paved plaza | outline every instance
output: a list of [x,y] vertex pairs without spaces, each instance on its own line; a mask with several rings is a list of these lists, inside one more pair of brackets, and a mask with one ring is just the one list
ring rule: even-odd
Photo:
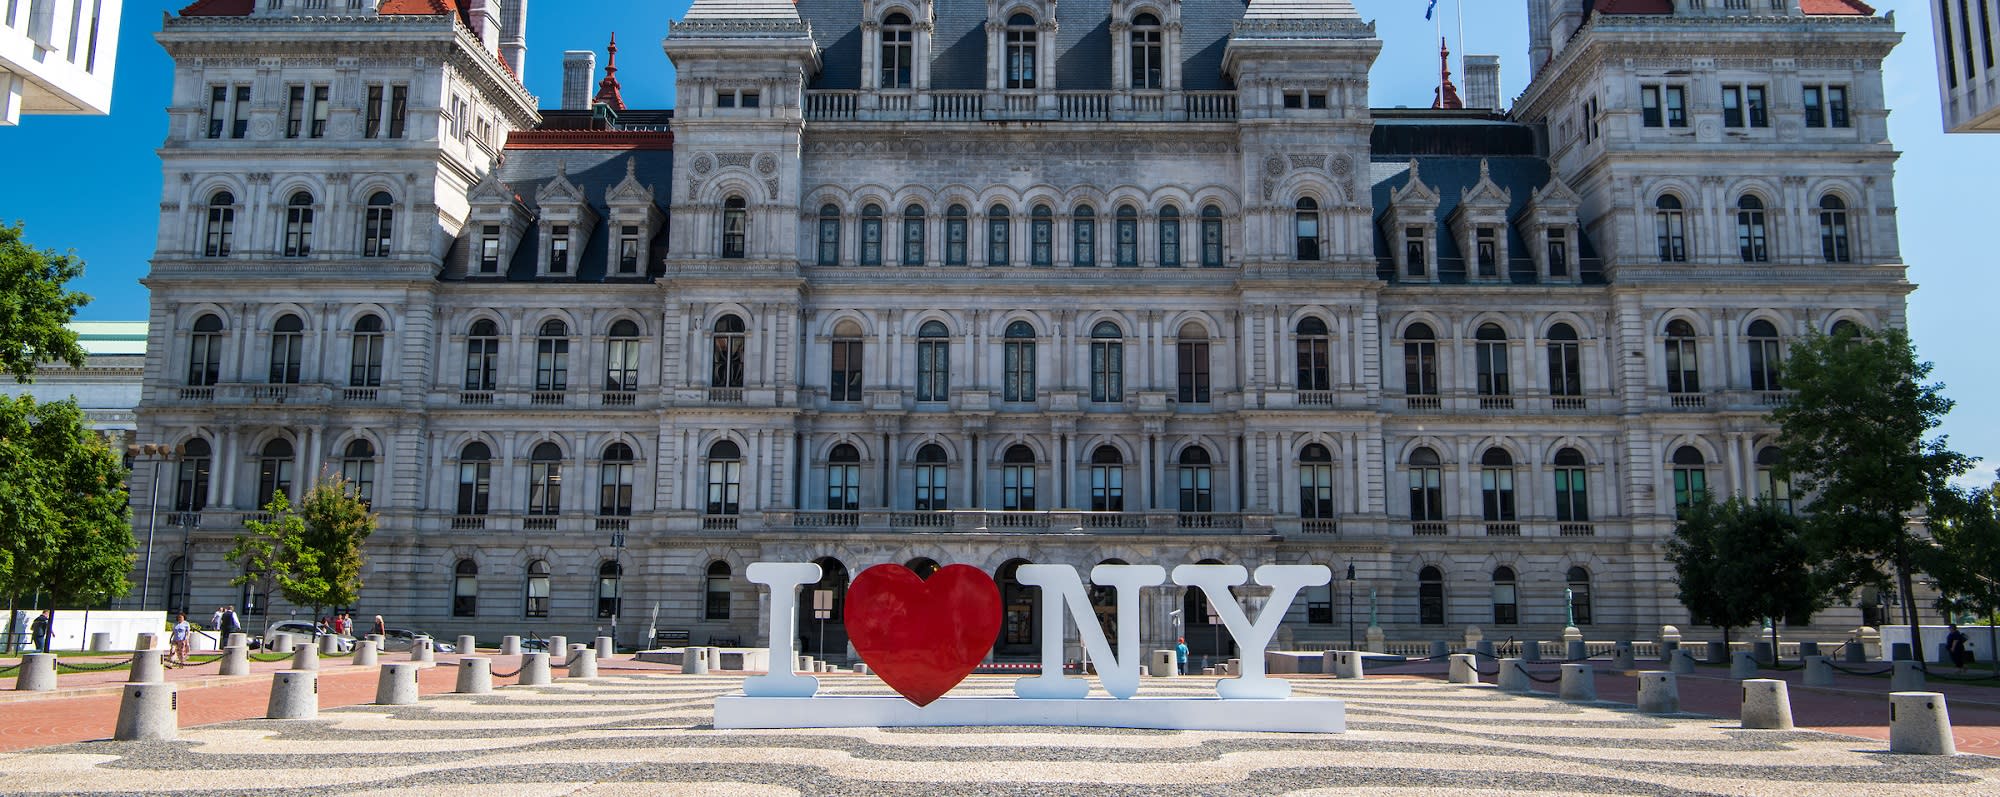
[[[781,795],[1135,794],[1210,795],[1428,793],[1665,794],[1792,795],[1801,793],[1901,795],[2000,794],[2000,759],[1969,755],[1944,758],[1889,755],[1880,741],[1809,731],[1742,731],[1710,715],[1644,716],[1616,703],[1580,705],[1416,678],[1349,681],[1298,679],[1297,694],[1347,699],[1351,731],[1343,736],[1076,729],[986,729],[713,731],[711,699],[739,687],[741,678],[629,673],[538,687],[510,687],[482,696],[433,694],[414,707],[333,707],[312,722],[234,721],[182,729],[180,741],[161,743],[84,742],[0,754],[0,792],[11,794],[95,794],[149,791],[188,794],[312,794],[549,795],[620,794]],[[1148,679],[1146,695],[1212,695],[1213,678]],[[878,680],[862,676],[824,676],[823,694],[888,693]],[[979,676],[953,695],[1009,694],[1012,678]]]

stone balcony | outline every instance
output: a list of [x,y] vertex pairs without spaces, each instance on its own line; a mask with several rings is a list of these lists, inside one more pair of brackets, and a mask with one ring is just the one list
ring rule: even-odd
[[1267,514],[1169,511],[1131,512],[1098,512],[1075,510],[1012,511],[974,510],[907,511],[901,510],[804,510],[765,512],[762,525],[770,529],[790,528],[802,532],[858,533],[863,532],[903,532],[978,535],[1124,535],[1143,536],[1176,535],[1267,537],[1275,533],[1273,518]]
[[806,121],[923,122],[1039,121],[1086,122],[1231,122],[1239,116],[1236,91],[1013,91],[990,93],[983,91],[890,91],[808,90],[803,114]]

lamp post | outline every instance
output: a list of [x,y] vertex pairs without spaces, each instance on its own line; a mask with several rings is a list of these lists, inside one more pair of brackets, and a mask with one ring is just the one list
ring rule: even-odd
[[1349,650],[1355,650],[1356,644],[1354,619],[1355,603],[1353,590],[1356,578],[1356,567],[1351,561],[1346,567],[1347,617],[1347,625],[1349,633]]
[[142,587],[141,610],[150,606],[151,569],[153,561],[153,551],[159,503],[158,498],[159,471],[162,463],[178,459],[178,451],[172,446],[164,444],[133,444],[127,446],[127,453],[135,458],[146,457],[152,460],[151,486],[149,493],[149,514],[145,558],[142,573]]

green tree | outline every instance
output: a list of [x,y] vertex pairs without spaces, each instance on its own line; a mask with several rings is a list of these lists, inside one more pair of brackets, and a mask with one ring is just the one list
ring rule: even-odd
[[1667,542],[1667,559],[1675,566],[1678,596],[1696,621],[1722,628],[1727,642],[1735,628],[1752,625],[1767,617],[1775,621],[1804,622],[1828,603],[1828,596],[1814,567],[1815,555],[1799,519],[1767,503],[1733,499],[1724,503],[1701,502],[1683,511],[1673,538]]
[[1944,491],[1932,499],[1929,527],[1933,544],[1923,550],[1919,567],[1935,580],[1940,595],[1935,606],[1949,618],[1968,614],[1986,618],[1988,651],[2000,650],[2000,629],[1995,626],[2000,614],[2000,497],[1995,494],[1995,488]]
[[245,573],[230,582],[238,586],[269,581],[294,605],[309,607],[317,618],[322,608],[356,604],[362,584],[360,576],[363,544],[376,528],[377,519],[352,484],[336,474],[316,482],[296,506],[280,491],[265,508],[270,520],[246,519],[245,524],[251,533],[238,536],[228,558],[241,566]]
[[133,546],[124,469],[120,457],[88,427],[84,414],[73,401],[38,403],[32,397],[0,398],[0,531],[0,583],[12,600],[39,593],[56,605],[93,605],[129,593]]
[[82,274],[84,262],[72,256],[61,255],[52,250],[36,250],[22,239],[23,227],[19,225],[0,225],[0,370],[12,375],[18,382],[31,382],[37,365],[47,362],[63,362],[80,369],[87,359],[74,331],[67,327],[76,310],[90,302],[89,295],[69,290],[66,283]]
[[[1781,473],[1812,498],[1806,506],[1807,526],[1828,575],[1830,591],[1843,597],[1866,584],[1887,589],[1893,581],[1903,596],[1912,596],[1913,573],[1926,543],[1913,532],[1912,515],[1947,490],[1949,480],[1965,472],[1974,460],[1949,449],[1944,437],[1930,435],[1953,406],[1938,383],[1928,382],[1932,364],[1919,361],[1906,332],[1896,329],[1843,331],[1830,336],[1815,336],[1795,344],[1783,369],[1784,384],[1796,394],[1771,415],[1780,427]],[[1914,599],[1902,601],[1912,640],[1920,639]]]

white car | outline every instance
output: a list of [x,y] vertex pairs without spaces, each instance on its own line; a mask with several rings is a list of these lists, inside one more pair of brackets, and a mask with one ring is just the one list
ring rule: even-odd
[[270,625],[264,633],[260,645],[264,650],[272,650],[278,634],[290,634],[295,644],[311,641],[321,636],[334,636],[336,640],[337,650],[343,652],[352,650],[354,641],[352,637],[317,631],[314,623],[301,621],[281,621]]

